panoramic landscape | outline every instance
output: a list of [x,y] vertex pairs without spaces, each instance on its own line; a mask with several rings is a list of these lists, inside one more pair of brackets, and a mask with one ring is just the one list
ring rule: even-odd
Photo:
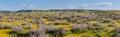
[[120,0],[115,0],[117,1],[111,0],[86,0],[88,1],[84,0],[56,0],[58,1],[54,0],[28,0],[30,1],[26,0],[15,0],[11,1],[7,0],[0,0],[0,37],[120,37],[120,7],[119,2]]

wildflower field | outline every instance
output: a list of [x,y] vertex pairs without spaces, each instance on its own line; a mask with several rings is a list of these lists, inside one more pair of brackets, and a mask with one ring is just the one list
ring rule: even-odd
[[0,37],[120,37],[120,16],[119,12],[94,12],[84,11],[82,12],[27,12],[11,13],[0,13]]

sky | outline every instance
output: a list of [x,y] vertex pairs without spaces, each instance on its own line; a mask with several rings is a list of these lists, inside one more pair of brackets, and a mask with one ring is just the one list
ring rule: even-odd
[[0,0],[0,10],[20,10],[24,9],[35,10],[42,10],[55,9],[94,9],[107,10],[120,10],[120,0]]

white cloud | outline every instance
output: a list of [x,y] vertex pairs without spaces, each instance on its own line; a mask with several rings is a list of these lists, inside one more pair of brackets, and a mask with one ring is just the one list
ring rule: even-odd
[[70,4],[66,7],[69,9],[74,9],[80,6],[75,4]]
[[69,10],[70,9],[73,9],[77,6],[72,5],[68,5]]
[[4,6],[0,6],[0,10],[12,10],[8,7]]
[[109,2],[101,2],[103,3],[99,3],[99,5],[110,6],[112,6],[113,3]]
[[39,6],[31,4],[27,6],[30,8],[37,8]]
[[98,3],[90,4],[83,4],[79,7],[97,7],[108,6],[112,6],[114,4],[110,2],[100,2],[102,3]]
[[38,7],[38,5],[32,4],[21,4],[21,6],[25,9],[37,9]]
[[44,8],[43,10],[50,10],[48,8]]
[[81,9],[86,8],[90,8],[103,7],[108,7],[113,5],[113,3],[111,2],[100,2],[98,3],[92,3],[82,4],[78,3],[74,4],[68,4],[67,9],[76,9],[83,8]]

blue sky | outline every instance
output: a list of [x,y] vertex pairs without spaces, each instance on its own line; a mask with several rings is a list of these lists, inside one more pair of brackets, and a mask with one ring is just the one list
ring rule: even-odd
[[41,10],[54,9],[98,9],[111,10],[120,10],[120,0],[0,0],[0,10],[15,10],[28,9],[37,9]]

